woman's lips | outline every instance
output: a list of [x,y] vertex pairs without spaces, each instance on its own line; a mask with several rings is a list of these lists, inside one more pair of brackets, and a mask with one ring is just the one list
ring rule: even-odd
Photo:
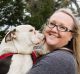
[[56,34],[52,32],[49,32],[48,35],[53,37],[60,38],[61,36],[60,35],[56,33]]

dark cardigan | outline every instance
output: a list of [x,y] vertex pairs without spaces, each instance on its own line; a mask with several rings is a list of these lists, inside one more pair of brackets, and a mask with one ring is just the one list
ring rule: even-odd
[[72,53],[68,51],[62,50],[57,50],[53,52],[46,55],[42,57],[37,60],[36,64],[34,64],[32,68],[29,72],[28,74],[76,74],[76,66],[75,65],[76,61]]

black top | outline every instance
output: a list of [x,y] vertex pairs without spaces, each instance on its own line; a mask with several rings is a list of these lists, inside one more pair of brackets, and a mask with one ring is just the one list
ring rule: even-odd
[[45,55],[37,60],[36,64],[34,64],[31,70],[30,70],[28,74],[76,74],[76,68],[75,64],[76,62],[74,57],[72,53],[68,51],[61,50],[57,50],[53,52],[46,55]]

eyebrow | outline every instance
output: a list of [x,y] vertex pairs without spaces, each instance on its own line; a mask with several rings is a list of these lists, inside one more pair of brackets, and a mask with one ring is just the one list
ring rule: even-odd
[[54,20],[52,21],[48,20],[49,22],[57,24],[56,23],[56,21]]
[[[57,21],[54,20],[49,22],[53,23],[57,24]],[[60,21],[58,25],[60,25],[64,26],[64,23],[60,23]],[[49,21],[49,20],[48,19],[48,21]],[[66,26],[65,25],[65,27],[66,27]]]

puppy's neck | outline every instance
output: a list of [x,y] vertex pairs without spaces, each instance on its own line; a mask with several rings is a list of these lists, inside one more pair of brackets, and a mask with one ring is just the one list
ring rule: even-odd
[[14,46],[16,49],[18,54],[23,54],[28,55],[32,53],[33,49],[33,45],[29,45],[26,43],[22,42],[14,41]]

